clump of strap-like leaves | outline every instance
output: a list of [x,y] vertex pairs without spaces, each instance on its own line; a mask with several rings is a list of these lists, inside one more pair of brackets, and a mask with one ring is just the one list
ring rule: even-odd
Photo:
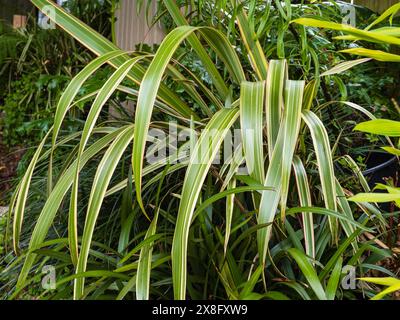
[[[70,83],[58,103],[53,126],[37,149],[28,170],[16,189],[11,205],[14,250],[19,256],[7,266],[5,273],[15,272],[19,275],[10,298],[24,296],[28,285],[40,279],[40,267],[51,261],[57,266],[57,290],[41,292],[42,297],[82,299],[86,298],[141,299],[157,298],[194,299],[222,298],[233,299],[317,299],[354,298],[357,292],[341,292],[339,285],[343,264],[359,266],[364,251],[371,249],[381,259],[389,254],[368,242],[360,244],[360,234],[376,232],[385,223],[376,205],[361,202],[358,209],[345,198],[352,191],[344,189],[334,167],[340,159],[345,160],[358,176],[361,187],[369,189],[355,162],[349,156],[337,155],[321,117],[330,101],[320,104],[316,98],[322,78],[337,74],[367,60],[357,60],[340,64],[329,70],[318,71],[310,78],[289,78],[291,63],[284,59],[270,60],[257,38],[248,17],[251,6],[228,1],[233,25],[243,46],[240,50],[232,45],[226,34],[211,26],[191,27],[174,1],[162,1],[177,26],[166,37],[154,55],[141,52],[130,53],[122,51],[69,14],[46,0],[31,0],[40,9],[50,5],[54,7],[57,24],[97,55]],[[74,104],[79,90],[90,76],[105,64],[113,66],[115,71],[99,90],[92,93],[93,100],[82,131],[68,137],[58,137],[65,117]],[[188,143],[178,144],[177,151],[150,165],[144,160],[149,129],[168,130],[170,118],[175,121],[179,129],[195,131],[198,138],[188,154]],[[96,123],[114,91],[123,91],[135,104],[135,113],[129,121]],[[44,162],[47,173],[47,193],[33,227],[28,232],[26,209],[30,202],[35,173]],[[243,141],[224,164],[213,163],[222,148],[225,138],[232,129],[240,129]],[[207,76],[206,81],[180,63],[174,54],[178,49],[196,54]],[[58,149],[74,142],[66,155],[61,170],[53,170],[52,162],[59,155]],[[341,107],[352,108],[368,117],[373,117],[368,111],[352,102],[340,102]],[[290,17],[290,1],[274,13]],[[60,219],[67,223],[69,229],[53,233]],[[238,171],[243,162],[247,164],[248,174]],[[182,93],[171,89],[171,82],[178,84]],[[95,163],[93,175],[87,173],[91,163]],[[210,130],[219,133],[209,137]],[[271,16],[265,15],[265,24]]]

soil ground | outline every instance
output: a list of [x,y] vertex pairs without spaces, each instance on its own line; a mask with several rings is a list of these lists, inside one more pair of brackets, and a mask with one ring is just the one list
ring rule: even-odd
[[12,187],[12,181],[16,174],[16,170],[19,162],[24,153],[24,149],[20,146],[15,147],[10,150],[5,146],[3,145],[1,135],[0,136],[0,206],[5,205],[5,201],[4,196],[7,191]]

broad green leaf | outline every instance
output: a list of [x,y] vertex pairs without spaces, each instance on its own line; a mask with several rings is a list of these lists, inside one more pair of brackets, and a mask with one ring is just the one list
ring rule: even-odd
[[398,281],[398,283],[389,287],[382,291],[378,294],[372,298],[370,299],[373,300],[379,300],[383,298],[385,296],[392,293],[400,290],[400,281]]
[[400,188],[395,187],[388,185],[380,183],[377,183],[375,186],[374,190],[385,190],[391,194],[400,194]]
[[349,49],[342,50],[339,52],[363,56],[374,59],[379,61],[388,62],[400,62],[400,55],[389,53],[379,50],[374,50],[363,48],[353,48]]
[[389,153],[394,154],[392,155],[400,156],[400,150],[396,148],[390,147],[382,147],[382,149]]
[[379,203],[384,202],[399,201],[400,199],[400,194],[379,193],[359,193],[354,196],[349,198],[348,200],[350,201],[357,202],[375,202]]
[[400,283],[400,280],[392,277],[362,277],[364,278],[360,278],[359,280],[368,282],[380,285],[388,286],[392,286]]
[[333,30],[341,31],[348,34],[355,36],[362,40],[383,42],[391,44],[395,44],[400,45],[400,39],[393,36],[379,34],[369,31],[361,30],[346,24],[342,24],[320,20],[309,18],[299,18],[291,22],[307,26],[321,28],[325,28]]
[[[389,35],[390,36],[399,37],[400,35],[400,28],[396,27],[384,27],[375,29],[372,30],[368,30],[370,31],[377,34]],[[361,40],[355,36],[349,35],[341,35],[343,36],[337,36],[332,38],[336,40],[341,40],[356,41]],[[378,41],[374,41],[372,42],[376,42]]]
[[389,35],[397,37],[400,37],[400,29],[399,27],[395,27],[389,26],[391,27],[386,26],[388,27],[383,27],[371,30],[371,32],[379,33],[383,33]]
[[400,290],[400,280],[392,277],[389,277],[385,278],[360,278],[360,280],[385,286],[387,286],[387,288],[379,293],[375,296],[370,299],[372,300],[379,300],[383,298],[385,296],[389,294],[397,291]]
[[400,122],[391,120],[383,119],[375,119],[377,120],[372,120],[364,122],[357,124],[354,130],[370,133],[375,134],[388,136],[393,137],[400,137]]
[[[370,31],[377,34],[387,35],[391,36],[398,37],[400,36],[400,28],[391,26],[384,26],[386,27],[382,27],[371,30],[363,29],[369,31]],[[337,36],[333,39],[344,40],[354,41],[361,40],[355,36],[348,35],[345,35],[341,36]]]

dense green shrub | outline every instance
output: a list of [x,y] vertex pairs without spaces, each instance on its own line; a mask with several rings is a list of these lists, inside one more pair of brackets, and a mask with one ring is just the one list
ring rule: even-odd
[[[55,113],[55,127],[37,148],[11,202],[9,222],[13,224],[12,238],[6,239],[7,249],[0,278],[5,298],[30,298],[34,295],[46,299],[172,299],[358,299],[373,296],[377,289],[369,287],[346,290],[339,285],[343,265],[354,267],[360,276],[376,271],[392,275],[382,264],[393,256],[391,250],[378,246],[387,225],[385,213],[375,204],[349,202],[346,196],[369,187],[347,147],[341,148],[345,138],[340,127],[371,115],[368,108],[342,101],[346,96],[341,74],[357,69],[362,61],[348,61],[329,38],[334,34],[327,32],[316,41],[317,32],[298,26],[290,27],[292,19],[307,14],[291,6],[274,9],[280,2],[264,8],[265,2],[249,1],[239,5],[234,1],[220,1],[224,6],[224,24],[214,25],[209,13],[204,17],[197,7],[187,14],[200,17],[197,25],[210,26],[199,30],[185,25],[185,17],[174,1],[163,0],[175,26],[153,55],[140,51],[128,56],[98,34],[88,31],[73,36],[100,56],[87,65],[69,84]],[[143,161],[149,128],[167,132],[171,118],[184,130],[193,129],[208,150],[212,152],[199,164],[194,153],[186,162],[161,161],[151,164]],[[94,102],[84,105],[86,120],[80,123],[82,130],[65,135],[62,131],[78,97],[75,87],[84,88],[85,79],[107,62],[117,70],[103,79],[100,92],[96,84],[93,94]],[[225,163],[213,163],[213,157],[220,150],[222,139],[218,134],[208,137],[205,128],[217,129],[225,133],[237,128],[242,133],[244,150],[240,149]],[[121,92],[134,103],[134,116],[109,120],[100,116],[114,101],[113,91]],[[45,263],[56,266],[58,283],[55,291],[40,288],[41,268]],[[57,11],[63,18],[62,27],[71,32],[81,25],[64,11]],[[239,175],[238,168],[243,161],[250,162],[255,153],[254,170]],[[186,160],[188,143],[180,142],[177,146]],[[307,13],[317,16],[319,7],[307,7]],[[49,3],[45,0],[32,0],[40,8]]]
[[[20,145],[33,145],[43,138],[43,133],[47,131],[52,124],[52,119],[51,115],[61,94],[68,82],[86,62],[94,57],[89,53],[72,38],[59,29],[52,29],[44,30],[37,26],[35,16],[29,16],[26,28],[17,30],[13,30],[4,24],[0,24],[0,129],[2,143],[9,147]],[[68,1],[63,5],[72,13],[77,16],[106,37],[111,39],[111,4],[107,1]]]

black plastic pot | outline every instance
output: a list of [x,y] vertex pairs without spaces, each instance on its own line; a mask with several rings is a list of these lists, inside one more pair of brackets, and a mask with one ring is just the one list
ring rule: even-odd
[[375,151],[377,152],[371,152],[367,159],[366,163],[367,167],[365,171],[362,172],[364,176],[368,177],[370,187],[374,187],[376,183],[384,183],[384,178],[390,178],[388,177],[396,178],[399,169],[399,165],[397,157],[387,153],[383,152]]
[[[395,182],[398,174],[399,168],[399,162],[396,156],[383,152],[371,152],[366,162],[367,166],[366,170],[361,173],[367,178],[370,188],[373,189],[377,183],[381,183],[385,184],[385,178],[393,178]],[[383,211],[389,212],[391,209],[391,203],[380,203],[379,206]],[[380,190],[376,190],[373,192],[384,192],[386,191]]]

